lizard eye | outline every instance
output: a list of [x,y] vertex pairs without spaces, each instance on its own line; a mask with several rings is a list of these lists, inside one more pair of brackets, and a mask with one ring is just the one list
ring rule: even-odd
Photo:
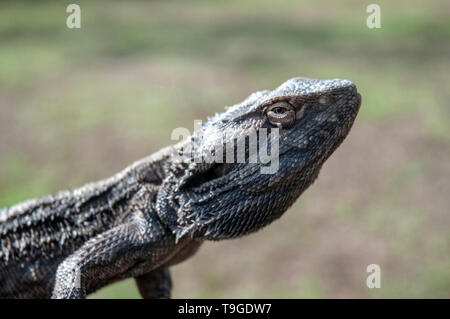
[[278,102],[268,107],[266,111],[266,115],[270,123],[278,127],[289,127],[295,120],[295,111],[293,107],[289,104],[285,102]]
[[271,111],[275,113],[276,114],[280,115],[285,113],[288,110],[282,107],[276,107],[271,110]]

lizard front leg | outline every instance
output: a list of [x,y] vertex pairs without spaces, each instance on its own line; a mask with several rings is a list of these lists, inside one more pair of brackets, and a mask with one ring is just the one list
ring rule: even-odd
[[169,299],[171,295],[172,283],[169,268],[160,268],[155,270],[137,277],[135,279],[140,293],[143,298],[148,299]]
[[98,235],[87,242],[61,263],[58,268],[52,298],[84,298],[92,289],[88,284],[95,283],[107,283],[119,278],[137,263],[145,259],[150,265],[158,263],[170,250],[170,239],[165,238],[165,231],[160,225],[145,218],[141,212],[135,212],[130,222],[124,224]]
[[74,298],[84,298],[86,294],[86,284],[90,277],[96,276],[98,281],[99,277],[105,279],[114,275],[117,270],[112,261],[117,258],[118,254],[123,253],[132,246],[127,228],[125,225],[110,230],[91,239],[80,248],[62,262],[57,269],[55,284],[52,297],[57,299]]

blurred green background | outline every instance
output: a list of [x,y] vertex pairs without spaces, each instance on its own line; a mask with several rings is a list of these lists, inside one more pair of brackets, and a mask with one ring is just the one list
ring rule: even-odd
[[[0,6],[0,207],[110,176],[134,161],[172,143],[170,133],[176,127],[193,128],[193,119],[201,119],[243,99],[254,90],[272,89],[290,77],[347,78],[356,83],[363,97],[363,104],[351,134],[325,165],[318,180],[280,220],[258,233],[238,240],[206,243],[195,257],[173,268],[174,297],[280,297],[293,298],[450,297],[450,92],[449,88],[450,52],[450,1],[376,1],[381,7],[382,29],[368,29],[366,7],[371,1],[138,1],[59,1],[1,1]],[[134,298],[139,296],[131,279],[103,289],[91,296],[95,298]],[[81,5],[82,28],[70,30],[66,26],[66,6],[72,2]],[[379,263],[382,272],[381,289],[368,289],[366,285],[366,266]]]

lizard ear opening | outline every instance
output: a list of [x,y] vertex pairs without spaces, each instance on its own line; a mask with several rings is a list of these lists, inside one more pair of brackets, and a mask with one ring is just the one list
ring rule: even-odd
[[190,188],[195,188],[199,187],[204,184],[211,181],[224,176],[232,170],[232,165],[227,163],[214,163],[210,168],[203,172],[198,172],[192,175],[181,188],[185,189]]

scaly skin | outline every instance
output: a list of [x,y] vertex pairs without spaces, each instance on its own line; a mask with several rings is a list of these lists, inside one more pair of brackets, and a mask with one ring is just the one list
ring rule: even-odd
[[[137,162],[111,178],[84,186],[76,190],[60,192],[54,195],[32,200],[0,210],[0,298],[83,298],[88,294],[112,282],[131,277],[135,278],[141,295],[146,298],[169,298],[171,289],[169,267],[186,259],[195,253],[203,241],[235,238],[259,230],[281,216],[316,179],[323,164],[346,137],[359,110],[361,99],[354,85],[348,80],[320,80],[294,77],[272,91],[260,91],[212,118],[188,140],[162,150]],[[260,169],[268,165],[247,159],[243,162],[233,163],[198,161],[190,157],[180,157],[181,151],[194,148],[197,155],[206,156],[218,145],[226,146],[247,136],[251,130],[262,133],[265,128],[272,138],[279,128],[279,167],[274,174],[264,174]],[[250,151],[248,142],[245,147],[247,156]],[[268,138],[269,146],[275,141]]]

